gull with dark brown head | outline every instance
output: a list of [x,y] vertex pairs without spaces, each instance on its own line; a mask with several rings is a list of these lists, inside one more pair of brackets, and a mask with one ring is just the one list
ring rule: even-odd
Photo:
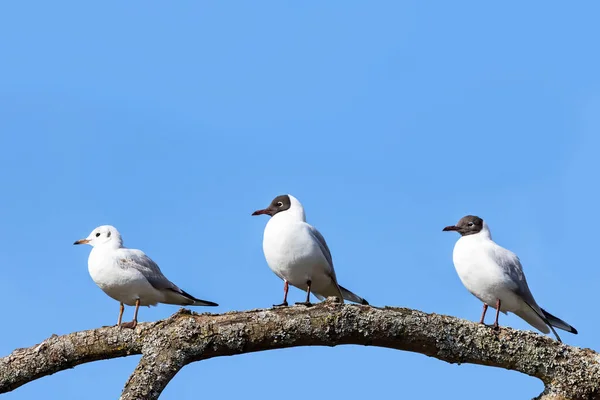
[[511,312],[517,315],[534,327],[544,333],[549,333],[551,329],[558,341],[562,341],[554,329],[555,327],[577,335],[577,330],[567,323],[541,308],[536,302],[528,286],[521,263],[516,254],[498,245],[492,240],[489,228],[485,221],[479,217],[471,215],[466,215],[455,225],[445,227],[442,231],[456,231],[462,236],[455,245],[453,252],[453,261],[457,272],[464,286],[476,297],[484,303],[480,323],[484,324],[484,319],[488,306],[495,308],[496,312],[494,327],[498,328],[498,322],[499,312]]
[[310,305],[310,294],[312,293],[321,300],[330,296],[338,297],[343,303],[344,299],[361,304],[368,305],[367,301],[339,285],[334,268],[331,253],[324,238],[318,230],[306,222],[304,209],[301,203],[291,195],[287,194],[276,197],[267,208],[256,211],[251,215],[267,215],[271,217],[264,230],[263,249],[267,263],[273,272],[284,281],[284,301],[278,306],[287,306],[288,284],[307,292],[306,301],[298,304]]
[[[88,270],[95,283],[108,295],[120,303],[120,311],[117,326],[128,328],[136,328],[138,311],[140,306],[151,306],[161,303],[185,306],[218,306],[218,304],[208,301],[198,299],[181,289],[165,277],[156,263],[140,250],[125,248],[120,234],[115,227],[108,225],[102,225],[93,230],[87,238],[78,240],[73,244],[88,244],[93,247],[88,259]],[[124,310],[124,305],[135,306],[134,316],[132,322],[122,323],[122,317]]]

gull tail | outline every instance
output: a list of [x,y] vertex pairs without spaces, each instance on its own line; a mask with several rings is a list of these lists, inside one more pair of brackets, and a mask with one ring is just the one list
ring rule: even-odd
[[344,299],[353,302],[364,305],[369,305],[368,301],[362,298],[348,290],[341,286],[339,286],[339,287]]
[[515,312],[515,314],[540,331],[546,334],[551,333],[549,328],[545,318],[542,314],[538,307],[533,307],[526,302],[525,305],[521,307],[521,309]]
[[178,288],[171,288],[168,295],[165,295],[166,299],[165,303],[170,304],[180,305],[201,306],[218,306],[218,304],[216,303],[196,298],[183,290]]
[[556,317],[545,310],[541,309],[542,312],[548,324],[555,327],[566,331],[575,334],[579,333],[578,332],[575,328],[564,321],[557,317]]
[[540,331],[548,333],[550,329],[560,343],[562,340],[554,328],[555,327],[577,335],[577,330],[565,322],[549,313],[534,303],[535,307],[526,302],[524,303],[529,307],[523,308],[515,313]]

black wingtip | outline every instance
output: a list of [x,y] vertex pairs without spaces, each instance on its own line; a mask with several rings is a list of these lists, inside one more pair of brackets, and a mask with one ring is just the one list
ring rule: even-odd
[[569,332],[573,334],[578,334],[578,331],[573,327],[571,327],[571,330]]
[[198,306],[211,306],[213,307],[220,306],[216,303],[196,298],[183,290],[178,288],[174,289],[170,289],[181,294],[191,300],[199,304],[193,304],[191,305]]
[[542,308],[541,309],[542,313],[544,314],[543,318],[548,325],[556,327],[570,333],[574,334],[578,334],[578,331],[574,327],[557,317],[548,312]]
[[194,304],[194,305],[199,306],[206,306],[215,307],[220,305],[218,304],[213,302],[200,299],[193,297],[191,298],[198,304]]
[[363,299],[362,300],[361,304],[364,305],[369,305],[369,302],[367,300]]

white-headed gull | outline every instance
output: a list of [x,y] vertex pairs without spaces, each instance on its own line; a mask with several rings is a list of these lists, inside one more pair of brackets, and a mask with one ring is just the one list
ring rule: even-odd
[[[156,263],[140,250],[125,248],[120,234],[114,226],[104,225],[94,229],[87,238],[78,240],[73,244],[88,244],[93,247],[88,259],[88,270],[93,280],[107,295],[120,302],[120,311],[117,326],[129,328],[136,328],[138,311],[140,306],[151,306],[160,303],[188,306],[218,306],[218,304],[208,301],[198,299],[179,288],[165,277]],[[126,323],[121,323],[124,309],[124,305],[135,306],[133,321]]]

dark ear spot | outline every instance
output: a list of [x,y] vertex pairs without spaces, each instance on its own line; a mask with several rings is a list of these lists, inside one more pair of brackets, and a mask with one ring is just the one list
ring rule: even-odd
[[111,231],[109,230],[107,234],[107,237],[110,237],[111,235]]

